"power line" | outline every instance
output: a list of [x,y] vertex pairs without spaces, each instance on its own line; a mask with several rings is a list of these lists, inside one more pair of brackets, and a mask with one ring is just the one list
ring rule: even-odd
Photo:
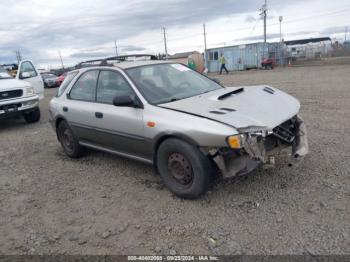
[[[350,11],[350,7],[346,9],[340,10],[332,12],[320,14],[317,15],[304,17],[296,19],[285,20],[284,23],[293,23],[306,20],[315,18],[320,17],[337,14],[345,12]],[[234,31],[238,31],[251,29],[250,25],[249,27],[246,27],[234,28],[231,30],[217,30],[214,32],[207,32],[207,35],[221,33],[225,33]],[[280,24],[278,23],[271,23],[273,24],[268,24],[268,26],[276,26]]]

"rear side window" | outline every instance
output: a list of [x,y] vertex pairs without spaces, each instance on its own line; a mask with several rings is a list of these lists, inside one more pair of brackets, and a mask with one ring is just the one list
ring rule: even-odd
[[98,75],[99,71],[97,70],[92,70],[84,73],[83,73],[74,85],[71,90],[69,95],[71,99],[77,100],[88,101],[95,101],[96,88]]
[[78,73],[78,71],[74,71],[76,72],[65,73],[66,75],[65,79],[64,80],[60,86],[57,90],[56,97],[58,97],[62,95],[68,86],[72,81],[74,78]]
[[100,74],[98,83],[97,96],[97,102],[109,104],[113,104],[113,98],[116,96],[134,96],[134,93],[132,89],[128,83],[125,79],[120,73],[113,71],[101,71]]

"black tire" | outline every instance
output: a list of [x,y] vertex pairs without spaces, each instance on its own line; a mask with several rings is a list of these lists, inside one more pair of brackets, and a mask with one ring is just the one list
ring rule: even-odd
[[63,148],[65,153],[70,157],[73,158],[77,158],[81,157],[84,153],[85,152],[85,148],[79,144],[79,141],[69,126],[66,121],[61,121],[58,126],[57,128],[57,132],[58,138]]
[[207,191],[213,180],[214,175],[212,163],[198,148],[179,139],[171,138],[164,141],[160,146],[157,153],[157,167],[164,184],[175,194],[180,197],[190,199],[196,199]]
[[39,107],[38,109],[37,107],[35,110],[28,113],[24,113],[24,118],[27,123],[35,123],[39,121],[41,116],[40,111]]

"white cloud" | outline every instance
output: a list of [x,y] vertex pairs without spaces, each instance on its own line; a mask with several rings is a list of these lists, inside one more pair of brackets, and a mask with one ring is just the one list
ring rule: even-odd
[[[208,0],[131,0],[127,1],[117,0],[54,0],[50,1],[38,0],[13,0],[1,5],[0,30],[0,62],[10,62],[15,60],[14,51],[20,49],[24,57],[28,57],[41,64],[59,65],[58,53],[60,49],[66,63],[71,64],[83,59],[115,54],[114,40],[117,39],[120,52],[137,52],[156,53],[164,51],[163,38],[161,30],[162,25],[167,27],[168,49],[170,53],[194,50],[202,51],[204,47],[202,23],[205,22],[207,26],[207,38],[208,48],[220,44],[237,44],[247,41],[257,41],[262,40],[262,22],[259,17],[259,9],[264,0],[222,0],[218,1]],[[309,37],[323,35],[340,36],[339,31],[347,24],[350,11],[350,6],[347,0],[332,1],[324,0],[313,0],[309,1],[295,0],[280,1],[276,0],[269,0],[268,34],[275,37],[279,32],[278,15],[284,15],[284,21],[282,25],[283,34],[286,40],[301,37]]]

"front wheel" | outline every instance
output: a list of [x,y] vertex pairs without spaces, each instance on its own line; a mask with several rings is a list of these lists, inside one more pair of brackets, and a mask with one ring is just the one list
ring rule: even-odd
[[37,108],[32,111],[28,113],[24,113],[24,118],[27,123],[34,123],[39,121],[41,116],[40,111],[40,110],[41,109]]
[[194,199],[205,193],[208,189],[213,179],[213,169],[211,161],[196,147],[189,144],[179,139],[173,138],[164,141],[160,146],[157,153],[157,164],[160,175],[165,185],[174,193],[178,196],[183,198]]
[[57,132],[59,140],[65,152],[69,157],[74,158],[78,158],[84,154],[84,147],[81,146],[77,138],[74,134],[72,130],[69,126],[65,121],[61,121],[57,129]]

